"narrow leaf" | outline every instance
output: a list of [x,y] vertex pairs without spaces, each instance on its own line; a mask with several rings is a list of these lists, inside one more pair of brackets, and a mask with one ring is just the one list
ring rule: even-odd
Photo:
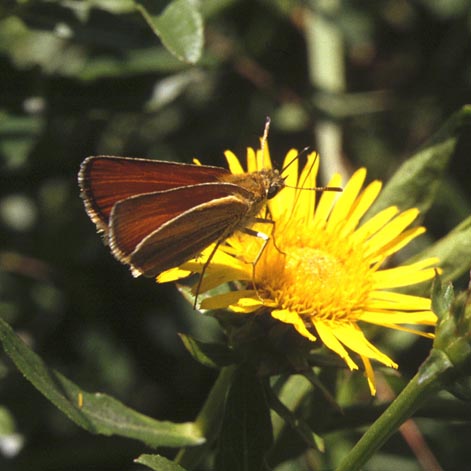
[[137,463],[145,465],[151,469],[157,471],[185,471],[185,468],[182,467],[174,462],[169,460],[166,458],[159,455],[143,454],[133,461]]
[[201,342],[189,336],[180,333],[180,338],[181,338],[185,347],[195,360],[208,367],[217,369],[231,364],[235,362],[235,356],[232,351],[222,344]]
[[303,419],[299,417],[284,404],[272,390],[269,386],[266,389],[266,395],[270,405],[270,408],[290,426],[301,438],[309,448],[318,449],[314,438],[314,433],[310,429],[307,423],[305,423]]
[[193,0],[174,0],[167,6],[161,14],[157,16],[153,16],[140,4],[136,2],[136,8],[142,15],[156,35],[160,38],[165,47],[175,56],[182,61],[192,64],[196,63],[201,56],[203,48],[203,22],[202,17]]
[[455,280],[456,279],[471,268],[471,215],[444,237],[414,257],[411,261],[433,257],[438,257],[440,261],[439,265],[443,269],[442,280],[445,281]]
[[471,106],[465,106],[451,117],[445,124],[424,146],[419,152],[404,162],[389,181],[376,202],[368,212],[367,218],[392,205],[396,205],[402,210],[412,207],[418,207],[423,214],[430,206],[437,191],[437,187],[444,173],[455,148],[459,136],[468,128],[467,133],[471,125]]
[[176,447],[196,445],[204,442],[198,427],[193,423],[185,423],[177,424],[170,422],[156,420],[134,411],[115,399],[105,394],[85,392],[77,385],[56,371],[47,367],[40,357],[31,350],[13,331],[9,325],[0,318],[0,339],[7,354],[26,378],[48,399],[60,410],[78,425],[92,433],[107,435],[118,435],[139,440],[153,447],[161,446]]

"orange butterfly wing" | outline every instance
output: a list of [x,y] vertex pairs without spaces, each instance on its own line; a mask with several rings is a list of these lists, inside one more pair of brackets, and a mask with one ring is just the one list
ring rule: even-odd
[[133,196],[145,193],[168,190],[179,187],[217,181],[230,175],[229,171],[221,167],[203,166],[145,159],[105,156],[98,156],[85,159],[81,166],[79,174],[79,183],[87,212],[99,229],[106,232],[112,208],[117,202]]
[[131,265],[135,274],[143,273],[147,276],[153,276],[165,270],[176,266],[198,255],[210,244],[228,236],[237,228],[249,210],[247,191],[240,187],[229,183],[209,183],[135,196],[116,203],[112,211],[110,221],[110,246],[115,256],[120,260]]

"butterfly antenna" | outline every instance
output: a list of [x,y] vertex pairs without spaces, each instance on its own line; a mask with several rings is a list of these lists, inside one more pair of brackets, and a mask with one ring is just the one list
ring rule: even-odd
[[[300,186],[294,188],[298,189],[294,203],[293,208],[297,206],[299,199],[301,195],[299,190],[304,188],[305,185],[308,180],[309,176],[311,175],[318,158],[318,154],[316,154],[314,159],[308,170],[305,174]],[[287,168],[305,152],[307,152],[308,147],[306,147],[299,153],[298,153],[296,157],[290,162],[288,164],[285,168]],[[317,187],[313,189],[317,190]]]
[[282,174],[295,162],[304,154],[310,149],[310,147],[306,147],[299,152],[298,152],[294,158],[290,161],[281,169],[280,174]]
[[[318,192],[329,191],[342,192],[344,188],[338,187],[325,186],[321,187],[314,187],[306,188],[305,185],[311,175],[316,163],[319,156],[320,155],[316,154],[314,159],[311,164],[309,168],[305,173],[303,180],[298,186],[292,186],[286,185],[286,188],[290,188],[300,190],[314,191]],[[302,151],[297,154],[288,164],[283,167],[282,172],[286,171],[289,167],[292,164],[300,158],[300,156],[307,152],[309,149],[309,147],[305,147]],[[300,192],[298,190],[293,208],[297,205],[298,200],[300,196]]]
[[271,122],[271,118],[267,116],[266,118],[264,130],[261,141],[261,150],[262,168],[265,168],[265,160],[264,162],[265,156],[265,152],[267,140],[268,138],[269,130]]

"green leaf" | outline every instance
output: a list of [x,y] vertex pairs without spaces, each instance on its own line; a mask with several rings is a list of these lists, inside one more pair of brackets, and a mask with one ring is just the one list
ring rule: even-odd
[[442,284],[441,276],[436,276],[433,283],[432,288],[432,294],[431,298],[432,302],[432,309],[435,314],[441,319],[445,317],[449,311],[451,306],[454,299],[454,292],[453,285],[450,283]]
[[289,409],[279,398],[270,387],[266,387],[266,392],[267,400],[269,401],[270,407],[277,415],[283,419],[285,423],[289,425],[300,437],[306,444],[309,448],[318,449],[314,438],[314,434],[307,423],[301,418],[297,417],[296,413]]
[[232,351],[222,344],[201,342],[189,336],[183,334],[179,334],[185,347],[195,360],[207,367],[218,369],[222,367],[227,366],[235,362],[236,358]]
[[270,411],[264,396],[264,391],[259,379],[253,372],[244,365],[236,371],[233,382],[228,392],[216,458],[215,469],[227,471],[258,471],[262,469],[265,455],[271,446],[273,439]]
[[[304,376],[296,374],[297,375],[289,375],[288,377],[280,376],[273,388],[280,400],[288,409],[294,413],[298,410],[307,396],[311,395],[313,390],[311,385]],[[272,419],[275,442],[278,440],[283,430],[289,422],[288,422],[271,406],[275,413],[276,414],[272,414]]]
[[166,458],[159,455],[143,454],[136,459],[135,462],[141,464],[145,465],[151,469],[158,471],[185,471],[185,468],[182,467],[174,462],[169,460]]
[[0,339],[7,354],[27,379],[48,399],[60,410],[78,425],[92,433],[107,435],[118,435],[139,440],[153,447],[161,446],[178,447],[196,445],[204,442],[198,427],[193,423],[185,423],[177,424],[165,421],[158,421],[137,412],[127,407],[115,399],[105,394],[85,392],[77,385],[56,371],[47,367],[40,357],[33,352],[13,331],[9,325],[0,318]]
[[418,153],[403,163],[386,185],[378,199],[367,213],[367,218],[392,205],[398,206],[402,210],[417,206],[422,213],[427,211],[433,201],[437,188],[455,148],[459,136],[464,133],[464,128],[469,128],[471,124],[471,106],[467,105],[452,116],[443,126],[424,146]]
[[136,2],[136,7],[142,15],[154,32],[161,40],[167,49],[175,56],[182,61],[192,64],[196,63],[201,56],[203,48],[203,19],[193,0],[174,0],[167,6],[161,14],[157,16],[153,16],[140,4]]
[[439,265],[443,270],[442,279],[445,281],[454,280],[471,268],[471,215],[444,237],[414,257],[411,261],[433,257],[438,257],[440,261]]

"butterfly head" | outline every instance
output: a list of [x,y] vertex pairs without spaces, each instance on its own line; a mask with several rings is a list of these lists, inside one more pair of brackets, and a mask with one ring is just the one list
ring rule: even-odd
[[279,171],[276,169],[265,169],[260,172],[264,180],[264,184],[266,191],[266,198],[271,199],[277,195],[285,186],[285,179],[281,176]]

